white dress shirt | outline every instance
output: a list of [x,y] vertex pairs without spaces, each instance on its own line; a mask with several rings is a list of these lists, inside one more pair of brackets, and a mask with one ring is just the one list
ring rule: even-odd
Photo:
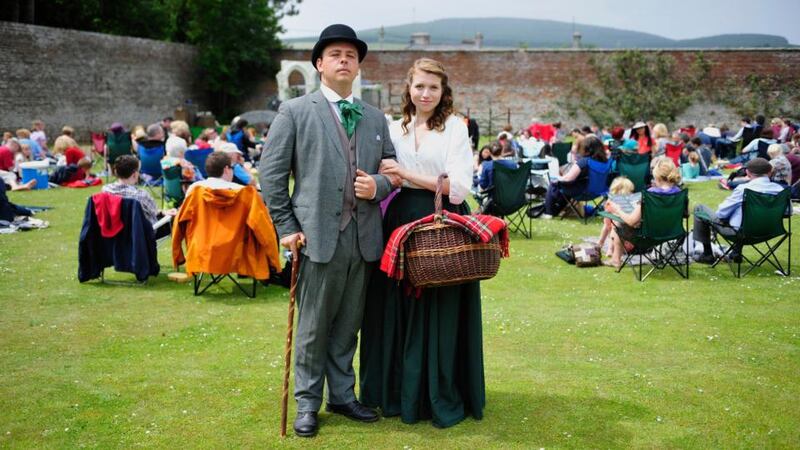
[[342,121],[341,113],[337,102],[343,99],[349,102],[349,103],[353,103],[354,97],[352,93],[347,97],[343,98],[337,93],[332,89],[321,83],[320,86],[320,90],[329,103],[337,118],[339,118],[340,122]]
[[[463,121],[451,114],[445,121],[445,129],[440,132],[435,130],[428,133],[417,149],[415,143],[415,116],[407,126],[409,131],[404,135],[401,126],[401,120],[395,121],[390,125],[390,133],[399,165],[418,174],[437,176],[443,173],[448,175],[450,182],[450,190],[449,199],[452,204],[461,204],[469,193],[469,189],[472,184],[473,166],[473,157],[467,128]],[[404,187],[421,188],[404,180]]]

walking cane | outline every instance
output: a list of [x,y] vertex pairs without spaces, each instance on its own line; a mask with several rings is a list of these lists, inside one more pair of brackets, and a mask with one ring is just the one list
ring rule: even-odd
[[288,397],[289,379],[291,360],[293,333],[293,328],[295,308],[296,289],[299,266],[299,259],[296,247],[292,252],[290,296],[288,315],[288,322],[285,351],[285,362],[282,393],[281,416],[281,423],[280,434],[281,438],[286,437],[287,421]]

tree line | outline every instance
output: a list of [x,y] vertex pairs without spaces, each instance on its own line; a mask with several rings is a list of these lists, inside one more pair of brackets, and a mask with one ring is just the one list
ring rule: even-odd
[[198,63],[201,71],[197,78],[208,93],[213,110],[222,116],[230,115],[234,100],[244,94],[257,74],[275,74],[280,67],[273,55],[282,48],[278,35],[283,30],[279,22],[284,16],[297,14],[301,0],[38,0],[11,0],[7,6],[0,9],[0,19],[46,26],[191,44],[199,50]]

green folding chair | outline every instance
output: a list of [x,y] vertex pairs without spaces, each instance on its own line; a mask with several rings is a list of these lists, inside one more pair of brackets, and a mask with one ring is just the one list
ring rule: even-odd
[[528,239],[532,238],[532,220],[528,212],[532,202],[526,193],[530,181],[532,161],[520,164],[518,168],[513,169],[496,164],[494,168],[493,181],[495,185],[485,192],[489,197],[487,206],[483,212],[504,218],[508,221],[509,231],[518,232]]
[[[716,236],[715,241],[719,244],[719,236],[730,246],[715,262],[711,267],[716,267],[720,262],[727,260],[735,277],[740,278],[767,262],[783,275],[789,276],[791,269],[791,192],[788,188],[777,194],[760,193],[746,188],[743,195],[742,214],[742,223],[739,229],[732,235],[728,229],[722,228],[716,223],[710,222]],[[787,259],[785,269],[778,257],[776,252],[785,241],[788,241]],[[748,246],[755,250],[758,256],[756,260],[752,260],[743,253],[744,246]],[[731,258],[734,249],[738,249],[742,254]],[[748,264],[746,270],[742,272],[742,263]]]
[[552,145],[552,150],[553,156],[558,159],[559,166],[562,166],[568,163],[568,156],[570,152],[572,147],[572,143],[561,142],[557,142]]
[[162,209],[167,201],[171,202],[174,207],[178,208],[182,204],[185,195],[182,186],[182,169],[180,165],[176,165],[166,169],[162,169],[163,175],[162,190],[161,194],[162,200]]
[[[632,235],[624,230],[625,224],[621,218],[605,211],[598,213],[603,217],[612,219],[618,235],[626,237],[628,242],[633,243],[633,249],[626,253],[623,263],[617,271],[618,273],[627,265],[631,266],[638,280],[643,281],[656,270],[660,270],[669,266],[685,279],[689,279],[689,257],[688,252],[681,253],[688,234],[688,190],[683,190],[676,194],[661,194],[646,191],[642,193],[642,216],[641,225]],[[645,260],[653,267],[644,274],[643,267]],[[639,255],[639,264],[633,264],[632,257]]]
[[625,152],[621,153],[617,161],[617,170],[620,176],[625,176],[634,184],[635,192],[641,192],[645,190],[647,186],[648,177],[650,170],[650,154],[629,153]]
[[105,154],[106,178],[106,183],[109,182],[111,170],[116,159],[120,156],[133,154],[131,136],[129,132],[113,133],[110,132],[106,134],[106,141],[107,151]]

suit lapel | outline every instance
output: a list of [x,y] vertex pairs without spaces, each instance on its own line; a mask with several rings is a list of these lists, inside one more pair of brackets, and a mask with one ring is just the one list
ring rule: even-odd
[[319,90],[312,94],[311,100],[314,104],[314,107],[320,119],[324,125],[325,134],[328,136],[343,159],[345,158],[344,152],[345,150],[342,146],[337,129],[338,124],[334,123],[335,118],[332,114],[331,108],[329,103],[322,93]]

